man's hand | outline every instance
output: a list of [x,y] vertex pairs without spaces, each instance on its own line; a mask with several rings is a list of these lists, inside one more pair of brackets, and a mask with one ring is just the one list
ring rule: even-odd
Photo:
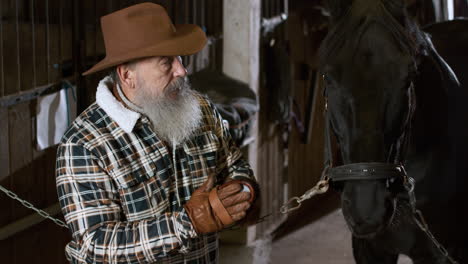
[[212,189],[216,178],[213,176],[209,176],[206,182],[193,193],[191,199],[183,206],[188,214],[197,233],[200,234],[209,233],[219,231],[239,220],[245,217],[247,211],[250,207],[252,201],[250,193],[242,191],[243,187],[241,183],[237,181],[231,181],[219,187]]
[[[233,222],[236,222],[244,218],[248,209],[250,208],[251,204],[251,193],[242,191],[244,186],[240,182],[236,181],[230,181],[223,185],[218,188],[217,192],[218,196],[224,207],[227,211],[231,217]],[[215,214],[217,211],[215,209]]]

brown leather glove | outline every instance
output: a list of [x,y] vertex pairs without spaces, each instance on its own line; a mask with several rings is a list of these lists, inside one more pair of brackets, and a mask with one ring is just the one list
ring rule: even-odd
[[254,199],[254,192],[250,185],[245,185],[249,188],[250,192],[244,192],[243,189],[244,182],[236,180],[231,180],[220,186],[212,190],[211,191],[209,197],[210,203],[214,213],[221,221],[225,227],[230,225],[244,218]]
[[199,234],[209,233],[219,231],[239,220],[246,216],[246,212],[250,206],[251,195],[246,192],[242,192],[242,185],[236,181],[231,181],[217,188],[212,188],[215,181],[215,176],[210,176],[206,182],[193,193],[191,198],[184,206],[185,209],[191,220],[195,230]]
[[255,181],[247,179],[243,180],[241,180],[241,183],[249,188],[251,195],[251,205],[249,209],[247,210],[246,215],[242,220],[237,223],[241,226],[248,226],[257,224],[258,220],[260,219],[261,205],[261,200],[260,189],[258,183]]

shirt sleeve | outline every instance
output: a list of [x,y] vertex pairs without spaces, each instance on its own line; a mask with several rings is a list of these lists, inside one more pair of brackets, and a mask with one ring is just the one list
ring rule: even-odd
[[239,148],[235,143],[231,136],[227,127],[226,127],[220,114],[216,109],[213,104],[210,104],[212,109],[213,109],[215,121],[215,130],[216,136],[220,139],[221,147],[221,154],[217,157],[219,157],[218,164],[220,164],[221,171],[219,177],[223,177],[227,179],[236,179],[238,180],[247,179],[255,181],[254,174],[249,164],[243,157],[241,152]]
[[67,245],[68,258],[74,263],[151,263],[172,254],[189,252],[191,239],[197,236],[188,216],[183,207],[176,211],[140,221],[125,221],[120,203],[118,192],[111,178],[100,165],[100,160],[82,145],[65,143],[59,146],[57,154],[56,173],[56,179],[59,201],[66,221],[72,233],[73,240]]

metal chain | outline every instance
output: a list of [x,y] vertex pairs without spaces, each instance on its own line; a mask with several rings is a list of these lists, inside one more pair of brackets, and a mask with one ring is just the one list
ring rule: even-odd
[[18,201],[24,206],[29,209],[33,210],[41,216],[52,221],[59,226],[63,227],[68,229],[68,226],[64,222],[59,219],[53,217],[49,214],[43,210],[37,208],[29,202],[22,199],[18,197],[18,195],[0,185],[0,190],[2,191],[8,196],[13,199]]
[[[303,201],[309,199],[318,194],[322,194],[328,191],[329,185],[329,180],[328,172],[331,166],[331,162],[332,161],[328,160],[325,165],[324,169],[322,170],[321,177],[318,183],[313,187],[307,191],[300,197],[291,197],[280,209],[281,214],[287,214],[291,212],[300,208]],[[295,201],[298,205],[290,207]]]
[[[303,201],[309,199],[318,194],[322,194],[328,191],[329,185],[329,181],[327,178],[326,180],[322,180],[317,183],[314,187],[305,192],[302,196],[298,197],[293,197],[288,200],[280,209],[280,213],[286,214],[292,211],[299,209]],[[296,206],[292,206],[294,202],[298,204]]]
[[443,245],[439,243],[435,237],[430,231],[426,222],[420,210],[416,210],[416,211],[413,216],[414,219],[423,232],[425,232],[427,236],[431,239],[432,243],[437,247],[444,257],[446,257],[450,262],[454,264],[458,264],[458,262],[451,258],[451,257],[448,252]]
[[[422,231],[426,233],[426,234],[431,240],[433,244],[437,247],[444,257],[448,259],[452,264],[458,264],[458,262],[451,258],[448,252],[443,245],[438,242],[434,235],[430,232],[429,228],[421,211],[416,208],[416,199],[414,191],[415,187],[415,180],[407,175],[405,170],[404,173],[404,187],[408,193],[411,209],[413,213],[413,218],[416,223]],[[403,168],[404,171],[404,167]]]

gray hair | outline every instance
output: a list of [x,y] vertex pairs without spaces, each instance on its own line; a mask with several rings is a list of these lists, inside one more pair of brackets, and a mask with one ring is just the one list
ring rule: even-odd
[[121,86],[121,81],[117,71],[117,67],[121,65],[124,65],[128,67],[133,70],[136,64],[140,59],[136,59],[128,62],[123,63],[119,65],[113,66],[109,71],[108,75],[112,80],[112,81],[120,86]]
[[113,66],[115,67],[112,67],[109,71],[108,75],[112,80],[114,84],[118,84],[120,87],[121,85],[120,79],[117,72],[117,66]]

